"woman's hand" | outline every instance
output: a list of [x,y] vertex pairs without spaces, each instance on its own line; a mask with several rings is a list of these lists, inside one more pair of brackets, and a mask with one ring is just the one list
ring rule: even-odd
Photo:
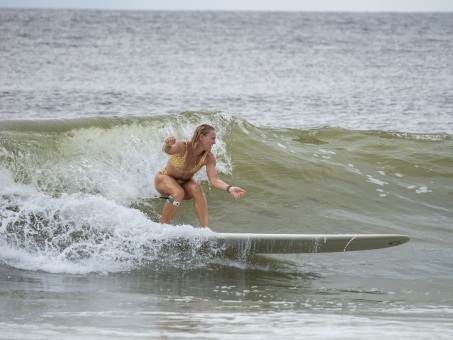
[[166,138],[165,141],[165,145],[167,146],[171,146],[175,144],[176,142],[176,138],[174,136],[170,136]]
[[243,198],[245,195],[246,191],[240,188],[241,187],[235,187],[233,186],[229,188],[229,193],[234,197],[237,199]]
[[169,155],[170,155],[173,153],[172,150],[173,145],[177,144],[176,143],[176,139],[174,136],[170,136],[165,139],[164,144],[162,147],[162,151],[163,151]]

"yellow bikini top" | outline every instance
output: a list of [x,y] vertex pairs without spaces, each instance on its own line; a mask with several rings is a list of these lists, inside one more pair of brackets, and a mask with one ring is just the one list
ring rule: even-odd
[[[188,152],[188,148],[187,141],[185,141],[186,148],[186,152],[185,153],[182,157],[177,155],[170,155],[169,159],[170,163],[178,169],[182,171],[184,171],[185,162],[187,157]],[[197,165],[193,168],[191,172],[194,174],[200,170],[203,167],[208,151],[205,151]]]

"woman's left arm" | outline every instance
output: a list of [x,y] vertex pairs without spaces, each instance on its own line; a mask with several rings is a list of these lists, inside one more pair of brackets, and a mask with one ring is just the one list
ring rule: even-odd
[[213,187],[219,190],[225,190],[229,192],[232,196],[236,198],[241,198],[245,196],[246,191],[240,188],[235,186],[229,185],[220,179],[215,168],[216,164],[216,159],[212,154],[207,157],[206,166],[206,170],[209,181]]

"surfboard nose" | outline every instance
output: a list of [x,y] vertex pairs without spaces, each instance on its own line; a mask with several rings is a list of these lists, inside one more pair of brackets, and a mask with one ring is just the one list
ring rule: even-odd
[[228,252],[244,253],[251,254],[277,254],[300,253],[320,253],[339,252],[381,249],[401,245],[409,241],[409,237],[405,235],[393,234],[364,234],[360,235],[350,234],[337,235],[331,234],[274,234],[220,233],[219,238],[220,246]]

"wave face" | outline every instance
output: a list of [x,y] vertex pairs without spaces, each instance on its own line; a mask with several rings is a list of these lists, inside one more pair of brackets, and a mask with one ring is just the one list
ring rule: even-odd
[[[247,198],[238,202],[219,190],[211,190],[203,169],[195,178],[201,182],[209,201],[211,229],[220,232],[313,233],[401,233],[440,244],[451,232],[453,183],[451,170],[452,136],[448,134],[427,134],[349,130],[337,128],[297,129],[259,127],[239,118],[218,112],[187,112],[178,115],[121,118],[104,117],[67,120],[5,121],[0,122],[0,245],[0,256],[5,263],[16,268],[72,273],[128,271],[151,266],[204,266],[217,262],[216,249],[202,249],[200,240],[213,234],[211,230],[193,229],[198,223],[191,203],[184,203],[174,221],[177,226],[159,225],[158,220],[164,201],[152,197],[157,195],[153,185],[154,174],[165,165],[166,155],[160,151],[163,139],[170,133],[180,139],[190,139],[194,128],[203,122],[216,126],[218,138],[214,151],[217,158],[217,169],[223,180],[247,190]],[[172,243],[177,235],[190,236],[193,240],[191,250],[174,252]]]

